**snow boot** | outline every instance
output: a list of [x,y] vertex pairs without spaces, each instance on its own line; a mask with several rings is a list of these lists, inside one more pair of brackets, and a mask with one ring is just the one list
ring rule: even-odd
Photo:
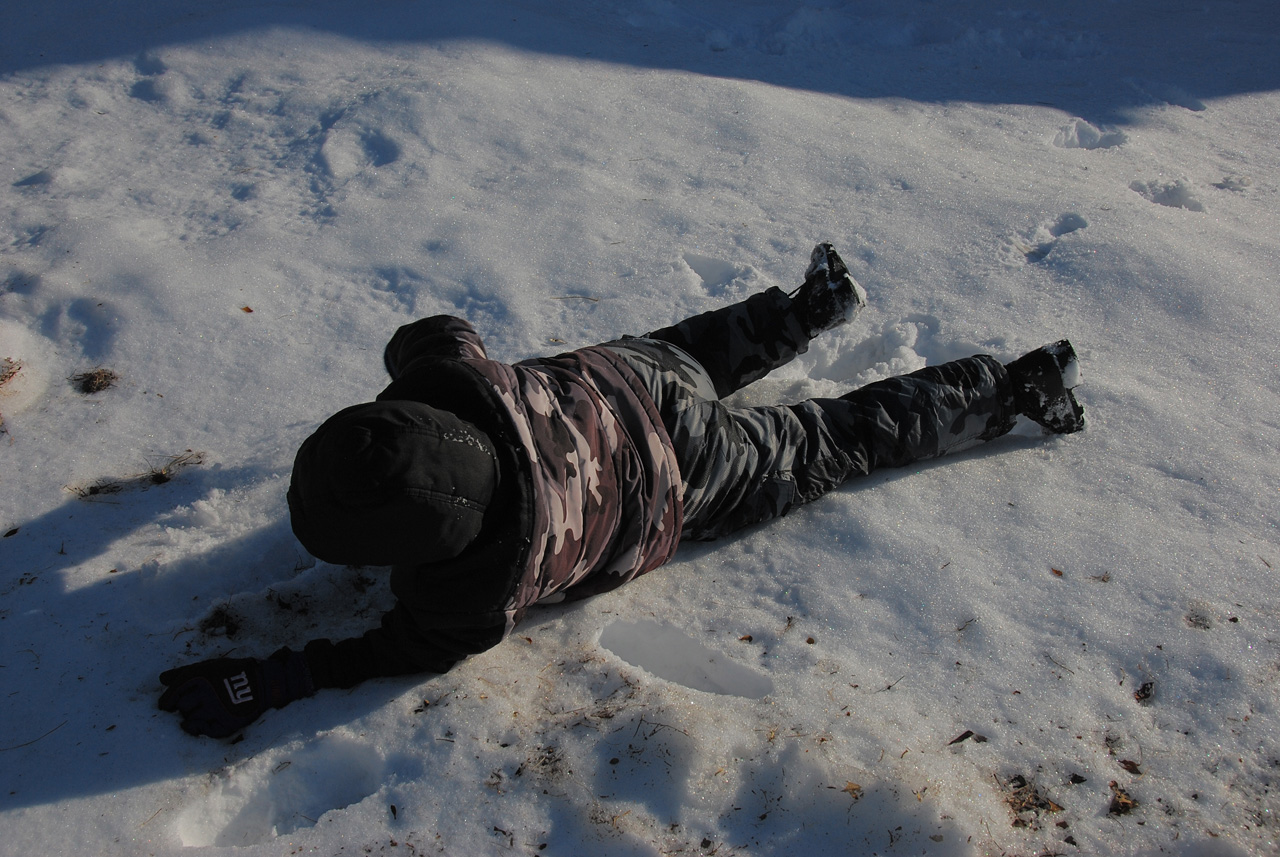
[[1077,432],[1084,428],[1084,410],[1074,397],[1072,389],[1080,383],[1079,363],[1069,340],[1062,340],[1029,352],[1006,366],[1014,388],[1016,408],[1019,414],[1026,416],[1054,433],[1063,434]]
[[867,302],[866,292],[849,273],[847,267],[830,243],[819,243],[813,250],[803,285],[791,294],[797,315],[804,325],[808,336],[812,338],[823,332],[852,321]]

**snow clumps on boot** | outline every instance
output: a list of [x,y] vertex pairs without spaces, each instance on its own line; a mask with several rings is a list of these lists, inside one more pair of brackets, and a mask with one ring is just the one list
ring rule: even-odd
[[1071,343],[1065,339],[1031,351],[1006,366],[1014,388],[1016,407],[1019,414],[1027,416],[1052,432],[1062,434],[1077,432],[1084,428],[1084,409],[1077,401],[1071,390],[1082,382],[1079,363]]
[[810,339],[823,332],[852,321],[867,303],[867,294],[849,273],[847,267],[830,243],[819,243],[813,250],[803,285],[792,294],[799,318],[803,321]]

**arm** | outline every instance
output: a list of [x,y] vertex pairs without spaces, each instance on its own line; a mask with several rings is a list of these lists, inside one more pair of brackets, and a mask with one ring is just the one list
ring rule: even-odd
[[474,358],[483,359],[487,356],[482,342],[478,334],[470,323],[457,317],[441,315],[426,318],[399,328],[384,351],[384,363],[391,378],[395,380],[413,368],[416,362],[435,357]]
[[326,639],[313,640],[299,653],[284,647],[265,660],[250,658],[217,658],[165,671],[159,678],[166,688],[158,703],[161,709],[182,715],[182,728],[190,734],[222,738],[231,736],[260,717],[270,708],[280,708],[324,688],[348,688],[370,678],[423,673],[443,673],[467,656],[486,650],[502,640],[506,625],[435,630],[418,628],[410,612],[399,602],[394,609],[384,615],[381,626],[360,636],[333,643]]
[[326,639],[313,640],[305,648],[307,663],[317,688],[348,688],[372,678],[423,673],[443,673],[468,656],[485,651],[502,640],[506,626],[425,629],[418,626],[408,609],[400,602],[383,616],[381,627],[366,632],[363,636],[333,643]]

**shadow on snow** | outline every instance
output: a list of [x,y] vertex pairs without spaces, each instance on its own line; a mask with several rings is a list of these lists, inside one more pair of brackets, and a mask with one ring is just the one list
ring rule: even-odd
[[685,4],[657,1],[583,4],[581,9],[507,0],[460,4],[432,0],[352,4],[328,0],[304,4],[277,0],[223,4],[214,14],[207,3],[136,0],[123,15],[116,4],[95,4],[80,0],[53,0],[8,16],[0,36],[0,75],[56,64],[97,62],[110,58],[135,58],[140,68],[163,63],[153,55],[168,46],[275,28],[319,31],[345,38],[389,45],[485,41],[529,52],[644,68],[676,70],[859,98],[897,98],[929,103],[962,102],[1049,105],[1097,123],[1123,123],[1135,107],[1166,103],[1191,110],[1205,110],[1205,99],[1280,88],[1280,7],[1265,0],[1224,5],[1157,1],[1066,6],[1033,2],[1015,10],[987,0],[940,4],[919,0],[839,4],[821,9],[800,2],[704,0]]

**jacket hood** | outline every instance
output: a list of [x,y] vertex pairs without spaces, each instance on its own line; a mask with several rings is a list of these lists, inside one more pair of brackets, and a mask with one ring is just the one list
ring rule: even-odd
[[474,425],[451,413],[416,402],[392,400],[351,406],[328,419],[302,445],[295,460],[288,500],[294,533],[310,553],[326,562],[354,565],[397,565],[436,562],[458,556],[477,537],[500,480],[497,457],[489,437]]

